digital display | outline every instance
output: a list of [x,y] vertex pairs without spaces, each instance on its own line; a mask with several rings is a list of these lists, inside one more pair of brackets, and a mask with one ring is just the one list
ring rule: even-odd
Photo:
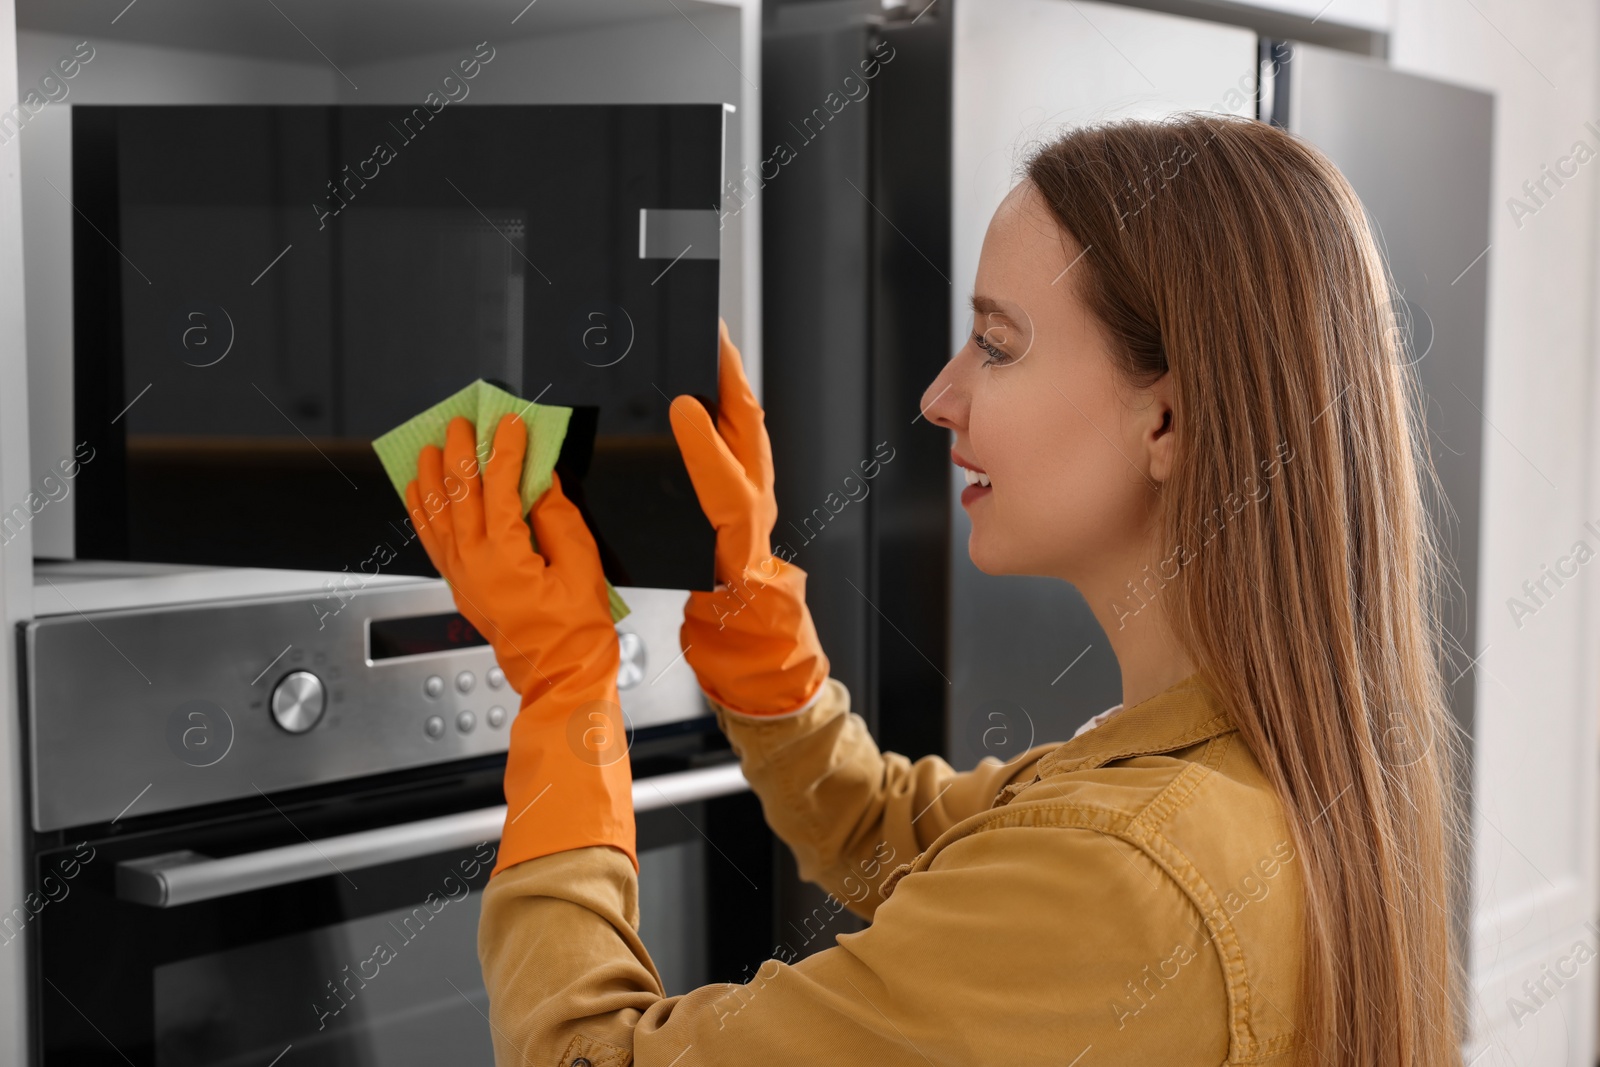
[[461,614],[453,613],[370,620],[368,658],[374,661],[421,654],[434,653],[487,645],[488,641]]

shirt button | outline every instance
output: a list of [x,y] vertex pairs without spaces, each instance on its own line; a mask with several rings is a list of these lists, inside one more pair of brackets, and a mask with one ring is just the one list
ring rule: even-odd
[[572,1061],[571,1067],[591,1067],[590,1061],[584,1057],[578,1057]]

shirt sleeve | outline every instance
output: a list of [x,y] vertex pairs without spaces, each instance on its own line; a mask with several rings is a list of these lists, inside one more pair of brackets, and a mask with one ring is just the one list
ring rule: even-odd
[[769,959],[747,984],[713,984],[667,999],[637,931],[637,877],[625,854],[602,846],[578,849],[521,863],[492,877],[484,893],[478,948],[488,989],[497,1065],[545,1067],[743,1067],[763,1063],[869,1063],[891,1067],[942,1067],[1002,1063],[1217,1065],[1227,1058],[1229,1005],[1220,959],[1188,897],[1144,851],[1092,829],[1023,825],[975,832],[944,847],[926,868],[901,877],[867,930],[837,936],[835,945],[792,964]]
[[854,913],[869,919],[882,898],[877,890],[890,870],[911,860],[954,824],[991,807],[999,791],[1013,781],[1030,779],[1038,759],[1056,745],[1038,745],[1005,763],[988,756],[970,771],[956,772],[941,756],[927,755],[914,762],[901,754],[881,752],[862,718],[850,711],[850,693],[843,683],[830,675],[813,704],[784,716],[755,716],[736,712],[708,698],[774,833],[793,850],[800,875],[829,891]]

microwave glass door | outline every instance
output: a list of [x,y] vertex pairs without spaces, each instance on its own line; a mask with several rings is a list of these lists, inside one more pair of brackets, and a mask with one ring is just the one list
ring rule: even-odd
[[72,112],[77,434],[97,449],[79,475],[79,557],[432,575],[433,571],[369,442],[480,377],[530,400],[574,409],[557,468],[594,534],[613,585],[711,589],[714,533],[701,512],[668,422],[671,398],[694,394],[713,411],[717,388],[718,226],[725,112],[719,104],[496,106],[82,106]]

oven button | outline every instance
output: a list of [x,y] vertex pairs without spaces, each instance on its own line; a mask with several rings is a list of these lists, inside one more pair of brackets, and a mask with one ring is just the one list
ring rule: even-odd
[[455,679],[455,683],[458,690],[463,694],[469,693],[473,689],[475,682],[475,677],[471,671],[463,671],[458,673]]
[[506,716],[505,709],[497,705],[489,708],[486,716],[489,726],[496,728],[503,726]]
[[274,687],[270,702],[271,713],[279,726],[292,733],[299,734],[310,730],[321,719],[326,703],[326,694],[321,680],[310,671],[298,670],[290,673]]
[[503,671],[497,666],[493,666],[486,673],[486,679],[487,683],[491,688],[498,689],[504,685],[505,681],[505,677]]
[[443,735],[445,728],[444,719],[437,715],[429,717],[426,721],[425,726],[425,730],[429,737],[436,739]]
[[469,710],[465,710],[460,712],[456,720],[458,730],[464,734],[472,732],[476,723],[476,718],[473,712]]
[[431,675],[425,681],[424,686],[425,694],[431,698],[436,698],[440,696],[444,690],[444,682],[442,678],[436,675]]

